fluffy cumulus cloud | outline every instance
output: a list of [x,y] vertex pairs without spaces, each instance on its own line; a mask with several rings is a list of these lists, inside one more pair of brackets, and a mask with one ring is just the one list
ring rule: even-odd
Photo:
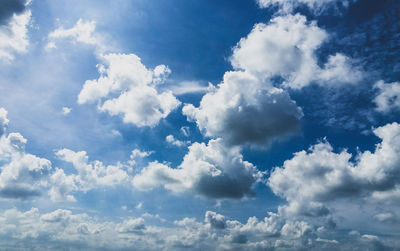
[[300,214],[312,216],[320,216],[329,214],[329,209],[326,207],[334,201],[345,198],[354,198],[370,200],[372,195],[376,193],[395,191],[399,184],[400,170],[400,158],[398,154],[400,150],[400,125],[397,123],[392,123],[378,128],[374,130],[375,135],[381,139],[374,152],[367,151],[360,153],[352,161],[352,155],[345,150],[335,154],[331,145],[327,142],[321,142],[311,147],[308,152],[304,151],[299,152],[291,159],[286,161],[282,167],[276,169],[272,172],[268,182],[269,185],[276,194],[282,196],[289,202],[289,206],[285,210],[290,213],[295,214]]
[[138,157],[144,157],[149,155],[150,153],[140,151],[136,149],[132,152],[131,160],[124,163],[119,162],[114,165],[105,165],[99,161],[89,161],[85,151],[77,152],[67,149],[63,149],[56,152],[56,156],[61,160],[72,164],[76,172],[67,174],[60,168],[52,168],[52,164],[49,160],[30,154],[25,151],[25,147],[27,140],[19,133],[6,133],[6,129],[9,122],[7,118],[7,112],[4,108],[0,108],[0,197],[16,199],[27,199],[38,196],[45,196],[48,194],[53,201],[65,201],[63,200],[75,201],[73,193],[81,191],[85,192],[94,189],[101,187],[128,184],[129,177],[128,173]]
[[87,191],[97,187],[112,186],[125,183],[128,179],[127,166],[121,163],[117,163],[116,165],[111,165],[105,166],[102,162],[98,161],[89,162],[88,157],[85,151],[75,152],[68,149],[63,149],[56,152],[56,156],[63,161],[71,163],[76,171],[75,174],[66,175],[63,170],[64,169],[57,168],[50,178],[52,186],[49,192],[51,199],[56,201],[65,200],[75,201],[75,199],[71,193],[77,191]]
[[229,147],[224,144],[220,138],[215,140],[210,140],[208,144],[200,143],[195,143],[189,146],[189,151],[178,168],[172,168],[164,164],[156,162],[152,162],[133,178],[132,182],[135,187],[142,190],[148,190],[160,186],[177,193],[189,192],[209,198],[241,198],[245,196],[253,196],[254,193],[252,189],[253,185],[262,178],[262,173],[257,170],[255,166],[248,162],[243,160],[243,157],[238,147]]
[[0,60],[5,62],[9,62],[14,59],[14,53],[22,53],[26,52],[29,44],[28,35],[28,27],[31,17],[31,12],[27,7],[31,1],[19,0],[5,0],[1,2],[0,11]]
[[233,51],[231,62],[234,68],[246,70],[261,79],[269,78],[278,76],[283,78],[283,86],[295,89],[299,89],[312,83],[324,85],[336,85],[346,83],[356,83],[362,79],[362,72],[354,67],[351,59],[342,54],[337,54],[329,56],[326,63],[320,68],[315,51],[327,40],[328,36],[326,31],[318,27],[315,22],[308,22],[305,16],[297,14],[291,15],[281,16],[274,18],[267,24],[256,24],[253,29],[246,38],[242,38]]
[[83,104],[97,101],[99,110],[106,112],[112,115],[120,115],[125,123],[131,123],[140,127],[145,126],[156,126],[160,120],[167,117],[169,113],[178,107],[180,103],[170,91],[161,92],[157,89],[157,85],[162,84],[170,72],[169,68],[164,65],[160,65],[152,69],[146,68],[141,62],[140,58],[133,54],[108,54],[101,57],[107,66],[99,65],[99,69],[100,77],[96,80],[87,80],[78,96],[78,103]]
[[16,199],[27,199],[35,196],[39,196],[48,185],[47,177],[51,169],[51,163],[50,161],[25,152],[25,146],[27,141],[20,133],[5,133],[8,122],[7,116],[7,112],[4,108],[0,108],[0,197]]
[[378,81],[374,86],[378,91],[378,92],[377,96],[373,100],[376,105],[376,110],[383,113],[389,113],[390,111],[397,110],[397,112],[400,108],[400,84],[399,82],[389,83],[385,83],[382,81]]
[[257,2],[261,8],[265,8],[273,6],[279,6],[279,12],[284,13],[288,13],[293,11],[297,7],[302,6],[306,6],[311,9],[315,13],[320,13],[326,9],[333,6],[338,7],[338,3],[340,7],[346,7],[355,0],[257,0]]
[[303,115],[301,109],[297,107],[295,102],[291,100],[289,94],[281,89],[272,87],[271,84],[265,81],[261,81],[253,75],[247,72],[236,71],[225,73],[223,81],[219,86],[203,96],[199,107],[197,108],[190,104],[184,106],[183,113],[191,120],[196,121],[199,128],[203,131],[206,136],[213,137],[222,137],[227,143],[235,145],[250,144],[265,147],[273,140],[292,133],[298,129],[300,119]]

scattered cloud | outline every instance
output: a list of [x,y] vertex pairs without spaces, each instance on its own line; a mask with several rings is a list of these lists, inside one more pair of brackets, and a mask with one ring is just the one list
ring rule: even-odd
[[178,95],[192,94],[196,94],[205,93],[209,90],[210,86],[211,85],[204,85],[204,83],[200,81],[184,81],[182,82],[181,82],[176,85],[172,85],[168,87],[175,95],[180,96]]
[[336,7],[336,8],[340,7],[345,8],[343,7],[348,7],[350,3],[356,0],[257,0],[258,5],[262,8],[266,8],[274,6],[278,6],[279,10],[278,12],[282,14],[287,13],[293,12],[294,9],[300,6],[306,6],[316,14],[322,13],[322,12],[330,7]]
[[399,183],[397,178],[400,174],[398,167],[400,164],[400,159],[398,155],[400,148],[400,125],[397,123],[392,123],[378,128],[374,130],[374,134],[381,139],[374,152],[366,151],[355,156],[356,162],[352,162],[352,155],[345,150],[339,153],[334,153],[331,145],[327,142],[321,142],[311,147],[308,152],[304,151],[296,153],[292,159],[285,161],[283,166],[273,170],[269,179],[268,183],[274,193],[285,198],[289,202],[289,206],[283,208],[287,213],[311,216],[319,216],[328,215],[330,211],[327,206],[332,205],[334,201],[344,198],[355,198],[367,200],[371,200],[371,195],[376,192],[391,191],[397,188]]
[[339,53],[329,56],[327,61],[323,67],[320,67],[317,62],[316,50],[328,39],[328,33],[324,30],[318,27],[315,21],[308,22],[306,17],[299,14],[275,17],[267,24],[257,23],[245,39],[243,37],[233,50],[233,54],[231,58],[231,62],[234,68],[246,70],[261,79],[271,78],[278,76],[283,78],[283,86],[295,89],[300,89],[310,84],[315,83],[325,86],[333,86],[345,83],[357,83],[362,79],[363,75],[362,71],[353,66],[352,60],[346,56]]
[[0,108],[0,197],[15,199],[28,199],[40,195],[47,186],[47,179],[51,169],[51,162],[48,160],[25,152],[25,147],[27,140],[19,133],[12,133],[6,134],[6,128],[9,121],[7,118],[7,112],[4,108]]
[[68,115],[72,110],[72,108],[66,107],[62,107],[62,111],[63,115]]
[[102,162],[98,161],[89,162],[88,157],[85,151],[75,152],[68,149],[61,149],[56,152],[56,156],[63,161],[68,162],[72,164],[77,173],[66,175],[62,169],[58,168],[56,170],[51,177],[52,186],[49,192],[51,199],[55,201],[65,200],[75,200],[71,193],[77,191],[87,191],[100,186],[114,186],[120,184],[122,184],[127,181],[129,176],[126,170],[127,169],[123,164],[119,163],[112,165],[105,166]]
[[28,26],[31,19],[31,11],[28,9],[26,9],[27,4],[25,4],[25,1],[10,0],[6,0],[0,7],[0,58],[3,62],[10,63],[14,58],[14,53],[26,53],[29,45],[28,32]]
[[237,145],[248,144],[266,147],[271,141],[295,133],[299,127],[300,120],[303,115],[302,111],[284,90],[272,87],[269,82],[262,82],[253,75],[246,72],[237,71],[225,73],[223,82],[211,91],[204,95],[198,108],[190,104],[185,105],[182,110],[189,120],[195,121],[200,129],[206,136],[213,137],[221,137],[230,144]]
[[[162,83],[164,79],[171,71],[166,66],[160,65],[151,70],[146,68],[141,62],[140,58],[133,54],[108,54],[100,57],[109,66],[98,65],[100,76],[98,80],[87,80],[78,96],[78,103],[83,104],[98,101],[99,103],[98,109],[111,115],[121,115],[124,122],[134,124],[139,127],[148,126],[153,127],[157,125],[161,119],[165,118],[175,109],[180,105],[180,101],[177,100],[171,91],[159,92],[155,86]],[[117,98],[111,98],[117,94]]]
[[170,135],[166,136],[166,141],[167,143],[177,147],[184,147],[190,144],[192,142],[188,141],[183,141],[176,139],[173,135]]
[[393,110],[399,110],[400,106],[400,84],[399,82],[389,83],[385,83],[382,81],[378,81],[374,86],[374,88],[378,90],[378,92],[377,96],[373,100],[376,106],[376,110],[383,113],[387,113]]
[[161,186],[176,193],[192,192],[199,195],[209,198],[240,198],[255,195],[251,187],[262,178],[262,173],[258,171],[254,165],[244,160],[238,147],[226,147],[220,138],[215,140],[210,140],[208,144],[200,143],[194,143],[189,147],[189,151],[185,156],[179,167],[175,169],[163,164],[156,162],[152,162],[133,178],[132,184],[138,189],[143,190],[149,190]]

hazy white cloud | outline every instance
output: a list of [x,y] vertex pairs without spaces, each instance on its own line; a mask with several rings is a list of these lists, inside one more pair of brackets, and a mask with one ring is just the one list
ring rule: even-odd
[[265,147],[272,141],[293,133],[298,129],[300,119],[303,115],[302,111],[290,97],[288,93],[280,89],[272,87],[270,83],[266,81],[261,81],[253,75],[246,72],[226,72],[224,76],[223,82],[211,91],[204,95],[197,109],[191,104],[183,106],[183,113],[188,119],[196,122],[199,128],[206,136],[213,137],[221,137],[230,144],[236,145],[249,144]]
[[133,54],[108,54],[102,56],[102,60],[106,63],[107,67],[103,65],[98,65],[100,76],[98,80],[87,80],[78,96],[78,103],[81,104],[97,101],[99,102],[98,110],[107,112],[112,115],[121,115],[125,123],[131,123],[140,127],[145,126],[156,126],[160,120],[167,117],[169,113],[178,107],[180,103],[170,91],[159,92],[156,87],[158,84],[162,83],[164,79],[170,72],[167,66],[161,65],[156,67],[152,70],[146,68],[141,62],[140,58]]
[[5,62],[9,62],[13,60],[15,53],[26,53],[29,45],[28,32],[28,26],[31,19],[31,10],[26,10],[19,14],[14,13],[8,23],[4,25],[0,25],[0,60]]
[[65,115],[69,114],[72,110],[72,108],[66,107],[62,107],[62,111],[63,115]]
[[299,6],[304,5],[311,9],[314,13],[320,13],[326,9],[326,8],[334,6],[339,3],[340,3],[342,7],[347,7],[350,3],[354,1],[355,0],[257,0],[257,2],[261,8],[265,8],[273,6],[279,6],[279,12],[282,13],[288,13],[292,12],[295,8]]
[[374,86],[374,88],[378,90],[377,96],[373,100],[376,106],[376,110],[383,113],[387,113],[393,110],[399,110],[400,106],[400,83],[398,82],[389,83],[385,83],[382,81],[378,81]]
[[1,137],[4,133],[9,122],[8,118],[7,117],[7,110],[3,109],[5,108],[0,107],[0,135]]
[[226,147],[220,138],[215,140],[210,140],[208,144],[200,143],[195,143],[189,146],[189,150],[180,166],[176,169],[157,162],[152,162],[134,177],[132,182],[135,187],[142,190],[147,190],[162,186],[167,189],[177,193],[190,192],[210,198],[240,198],[253,195],[252,186],[261,179],[262,173],[258,171],[254,165],[244,160],[239,147]]
[[45,48],[48,50],[57,49],[57,44],[64,40],[69,41],[73,43],[79,43],[89,45],[94,47],[97,54],[100,54],[110,50],[113,47],[110,45],[110,41],[106,41],[105,37],[95,31],[96,27],[96,21],[86,21],[79,19],[76,24],[72,27],[67,29],[61,26],[48,34],[48,42]]
[[231,58],[231,62],[234,68],[249,71],[260,79],[264,79],[276,76],[280,76],[284,79],[283,86],[295,89],[299,89],[312,83],[316,83],[322,85],[336,85],[344,83],[355,83],[361,80],[363,75],[361,71],[354,67],[351,59],[341,54],[332,55],[328,57],[328,60],[322,68],[317,63],[316,50],[328,39],[328,33],[317,26],[316,22],[308,22],[305,16],[297,14],[275,17],[267,24],[260,23],[255,25],[253,29],[246,38],[242,38],[233,50],[233,54]]
[[205,84],[199,81],[183,81],[175,85],[173,85],[169,86],[169,89],[176,95],[181,95],[193,93],[195,94],[204,93],[208,91],[210,87],[209,85],[203,85]]
[[179,147],[184,147],[190,144],[192,142],[188,141],[184,141],[176,139],[173,135],[170,135],[166,136],[166,142],[169,144]]
[[105,166],[102,162],[98,161],[89,162],[88,157],[85,151],[75,152],[68,149],[63,149],[56,152],[56,156],[63,161],[71,163],[75,169],[77,173],[66,175],[62,169],[58,169],[51,175],[52,187],[49,193],[50,197],[56,201],[65,199],[70,200],[75,200],[71,194],[73,191],[87,191],[100,186],[114,186],[126,182],[128,178],[128,174],[124,165],[120,163],[113,165]]

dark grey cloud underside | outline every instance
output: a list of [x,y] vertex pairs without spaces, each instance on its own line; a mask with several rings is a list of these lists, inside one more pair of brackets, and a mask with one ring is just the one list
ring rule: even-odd
[[25,5],[26,1],[24,0],[0,0],[0,25],[2,25],[6,24],[13,15],[13,13],[18,14],[22,13],[25,9]]

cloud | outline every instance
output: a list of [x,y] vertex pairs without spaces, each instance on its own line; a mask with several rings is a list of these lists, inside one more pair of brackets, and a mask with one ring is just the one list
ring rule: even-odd
[[316,22],[308,22],[305,16],[297,14],[275,17],[267,24],[260,23],[255,25],[253,29],[246,38],[242,38],[233,50],[233,54],[231,57],[232,66],[236,69],[243,69],[253,74],[259,78],[264,79],[278,76],[283,78],[283,86],[298,89],[302,88],[312,83],[316,83],[325,86],[333,86],[345,83],[357,83],[362,79],[363,75],[361,71],[353,66],[352,60],[344,55],[339,53],[329,56],[324,66],[320,67],[317,60],[316,51],[328,38],[327,32],[317,26]]
[[386,114],[393,110],[399,110],[400,106],[400,83],[398,82],[389,83],[385,83],[382,81],[378,81],[373,87],[379,91],[373,101],[375,103],[376,107],[375,109],[378,111]]
[[275,88],[268,82],[262,82],[252,74],[237,71],[225,73],[223,81],[219,86],[202,97],[199,108],[196,108],[192,105],[185,105],[182,110],[189,120],[195,121],[200,129],[206,136],[213,137],[221,137],[230,144],[237,145],[248,144],[266,147],[271,141],[296,132],[299,126],[300,119],[303,115],[301,109],[297,107],[295,102],[291,100],[289,94],[281,89]]
[[204,83],[203,83],[199,81],[184,81],[182,82],[181,82],[176,85],[169,86],[169,88],[174,94],[179,96],[180,95],[191,94],[206,93],[209,89],[210,88],[209,86],[205,86]]
[[114,186],[126,182],[128,178],[128,174],[124,165],[120,163],[113,165],[105,166],[102,162],[98,161],[89,162],[88,157],[85,151],[75,152],[68,149],[63,149],[56,152],[56,156],[63,161],[71,163],[77,172],[76,174],[66,175],[62,169],[57,169],[51,176],[52,186],[49,192],[51,199],[55,201],[65,200],[75,200],[71,193],[75,191],[87,191],[100,186]]
[[217,199],[222,198],[240,198],[254,195],[252,188],[254,184],[260,180],[262,173],[258,171],[254,165],[244,160],[239,147],[226,147],[220,138],[215,140],[210,140],[208,144],[200,143],[195,143],[189,146],[189,151],[185,156],[183,161],[178,168],[175,169],[157,162],[152,162],[133,178],[132,184],[138,189],[143,190],[149,190],[161,186],[176,193],[191,192],[209,198],[213,198]]
[[316,216],[327,215],[329,212],[327,205],[332,205],[334,201],[345,198],[362,198],[371,200],[371,196],[374,192],[385,191],[390,191],[396,188],[399,184],[400,170],[399,171],[400,159],[398,153],[400,150],[400,125],[397,123],[392,123],[378,128],[374,130],[374,134],[381,139],[374,152],[367,151],[360,153],[355,157],[356,161],[352,161],[352,155],[345,150],[339,153],[334,153],[331,145],[325,141],[312,146],[308,151],[303,151],[296,153],[292,159],[285,161],[283,166],[274,169],[268,181],[268,183],[274,193],[285,198],[289,202],[289,206],[284,209],[291,214],[299,214],[311,216]]
[[46,46],[46,50],[51,50],[57,48],[57,43],[63,40],[69,41],[73,43],[79,43],[89,45],[94,47],[97,54],[101,54],[108,51],[112,48],[109,41],[106,41],[105,37],[95,31],[96,27],[96,21],[87,21],[79,19],[76,24],[72,27],[67,29],[61,26],[48,34],[48,42]]
[[293,11],[297,7],[302,6],[306,6],[316,14],[318,14],[322,12],[330,7],[346,7],[355,0],[257,0],[258,5],[262,8],[267,8],[272,6],[276,6],[280,7],[279,12],[284,13],[289,13]]
[[51,169],[51,162],[48,160],[25,152],[25,146],[27,141],[20,133],[12,133],[6,134],[5,131],[9,121],[7,118],[7,112],[4,108],[0,108],[0,197],[16,199],[28,199],[40,195],[47,186],[47,178]]
[[122,115],[124,123],[132,123],[139,127],[148,126],[152,127],[157,125],[161,119],[166,118],[170,112],[177,108],[180,104],[171,91],[159,92],[156,87],[163,82],[165,78],[171,71],[166,66],[160,65],[151,70],[146,68],[141,62],[140,58],[133,54],[108,54],[101,57],[104,62],[108,65],[108,69],[103,65],[98,66],[101,76],[96,80],[87,80],[78,96],[78,103],[83,104],[98,101],[99,103],[98,109],[113,115]]
[[23,53],[27,52],[27,48],[29,44],[28,35],[28,27],[31,17],[31,11],[27,10],[23,11],[26,7],[25,5],[23,9],[19,8],[22,3],[21,1],[16,1],[6,0],[3,6],[3,1],[0,10],[0,60],[7,63],[11,62],[14,58],[14,53]]
[[[85,214],[76,214],[70,210],[60,209],[47,213],[41,213],[36,207],[26,211],[20,211],[15,208],[0,212],[0,246],[9,245],[10,241],[17,242],[22,249],[31,247],[32,242],[37,243],[44,250],[64,248],[97,250],[101,249],[124,250],[128,249],[143,250],[266,250],[333,250],[339,247],[350,250],[354,246],[360,247],[364,250],[382,250],[389,247],[377,236],[372,234],[353,231],[340,242],[319,237],[311,225],[303,221],[285,219],[274,213],[270,213],[264,219],[260,220],[255,217],[250,217],[243,223],[211,211],[205,213],[204,221],[198,221],[193,218],[185,218],[161,225],[149,225],[143,217],[125,219],[121,222],[115,221],[102,221],[98,218]],[[392,249],[397,243],[390,242]]]
[[176,139],[173,135],[170,135],[166,136],[166,141],[167,143],[177,147],[183,147],[188,145],[192,142],[188,141],[183,141]]
[[68,115],[72,110],[72,108],[66,107],[62,107],[62,111],[63,115]]
[[7,117],[7,110],[4,110],[6,109],[0,107],[0,136],[2,136],[5,132],[6,129],[9,122],[9,121]]
[[2,25],[6,24],[12,19],[14,15],[18,15],[24,12],[28,4],[26,0],[3,0],[1,5],[0,8],[0,25]]

